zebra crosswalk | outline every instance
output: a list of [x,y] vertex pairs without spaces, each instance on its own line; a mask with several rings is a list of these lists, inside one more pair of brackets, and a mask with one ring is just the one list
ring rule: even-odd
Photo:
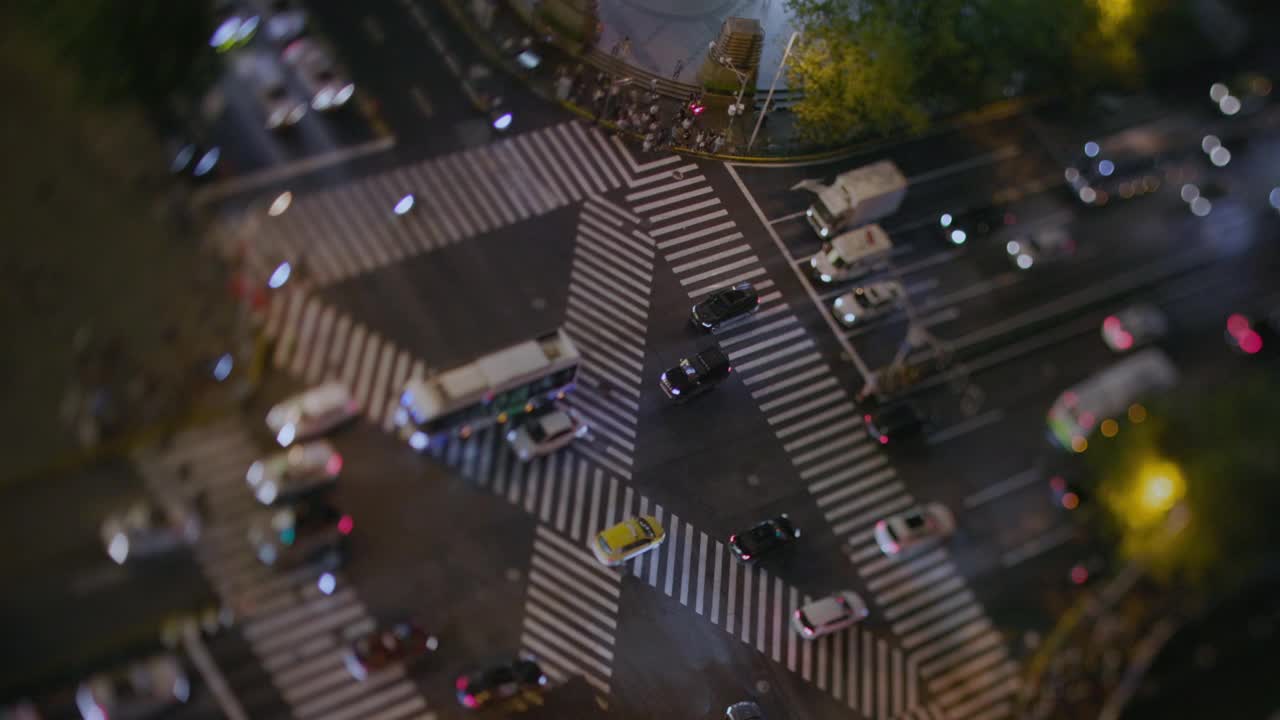
[[[646,187],[626,195],[632,211],[649,221],[647,232],[690,297],[699,297],[718,287],[750,279],[761,293],[761,309],[751,319],[715,334],[836,536],[846,540],[847,553],[866,586],[873,609],[890,621],[897,646],[907,659],[907,678],[935,680],[928,687],[942,713],[949,718],[996,718],[1011,714],[1010,696],[1018,687],[1002,640],[944,550],[941,546],[899,561],[882,557],[871,536],[875,521],[916,504],[885,455],[865,434],[860,413],[805,329],[780,299],[780,293],[735,221],[730,218],[699,167],[672,157],[652,165],[650,174],[633,179],[632,187]],[[969,664],[975,642],[992,653],[982,665]],[[904,708],[917,708],[917,698],[912,696]],[[955,668],[980,674],[961,676]]]
[[[259,563],[247,540],[248,522],[259,512],[243,480],[244,471],[259,454],[244,429],[232,420],[218,424],[179,433],[167,449],[142,450],[134,457],[150,490],[160,495],[175,492],[174,480],[189,472],[187,492],[202,492],[209,503],[205,529],[194,551],[198,562],[226,605],[236,612],[239,634],[266,675],[257,679],[237,665],[230,666],[229,681],[251,718],[290,717],[300,720],[404,720],[436,717],[401,665],[376,672],[361,682],[353,678],[342,661],[342,652],[354,639],[373,630],[377,625],[340,570],[333,573],[336,583],[328,594],[317,584],[318,570],[312,566],[278,572]],[[230,649],[224,659],[237,657]],[[271,690],[259,684],[269,680]]]
[[548,674],[561,682],[580,674],[590,685],[606,696],[609,692],[620,589],[620,577],[602,567],[584,543],[572,543],[546,526],[540,524],[536,530],[529,572],[524,621],[521,643],[525,650],[537,656]]
[[[446,156],[402,166],[312,192],[297,192],[287,204],[273,205],[271,212],[255,206],[227,214],[214,228],[214,242],[228,255],[240,248],[253,248],[253,255],[301,261],[313,286],[326,286],[384,266],[526,220],[626,185],[629,171],[618,152],[596,127],[575,121],[539,129]],[[396,206],[407,196],[413,195],[412,207],[398,215]]]

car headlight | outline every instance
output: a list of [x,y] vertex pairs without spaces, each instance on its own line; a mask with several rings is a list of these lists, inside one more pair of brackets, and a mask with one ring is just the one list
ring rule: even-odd
[[416,431],[410,436],[408,441],[411,448],[418,451],[425,450],[428,444],[428,435],[420,431]]
[[822,282],[831,282],[832,278],[830,275],[824,273],[820,275],[820,278]]
[[856,320],[855,314],[847,313],[843,315],[843,321],[847,324],[853,324]]

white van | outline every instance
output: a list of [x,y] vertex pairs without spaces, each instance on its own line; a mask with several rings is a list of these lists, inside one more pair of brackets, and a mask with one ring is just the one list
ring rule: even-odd
[[1177,382],[1178,374],[1174,364],[1164,352],[1156,348],[1148,348],[1117,362],[1082,381],[1061,394],[1049,411],[1047,421],[1053,440],[1063,448],[1081,452],[1087,445],[1087,439],[1104,420],[1117,418],[1124,414],[1131,404],[1143,396],[1170,388]]
[[893,246],[889,235],[877,224],[868,224],[842,234],[822,245],[821,250],[810,259],[811,271],[816,279],[824,283],[829,283],[858,277],[876,268],[886,266]]

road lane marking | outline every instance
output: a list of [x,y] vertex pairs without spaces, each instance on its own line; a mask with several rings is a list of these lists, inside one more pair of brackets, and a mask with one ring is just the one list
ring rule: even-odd
[[381,45],[385,43],[385,34],[381,26],[374,16],[366,16],[362,22],[363,27],[366,33],[374,44]]
[[1000,409],[995,409],[974,417],[952,426],[933,435],[928,438],[929,444],[934,445],[942,443],[978,429],[984,426],[1000,421],[1004,416],[1004,411]]
[[767,224],[772,225],[782,223],[805,216],[807,211],[798,211],[767,221]]
[[1040,469],[1036,467],[1031,467],[1017,473],[1010,477],[986,487],[979,491],[964,498],[962,502],[965,507],[971,509],[1033,484],[1040,479]]
[[1001,559],[1003,567],[1007,569],[1023,561],[1042,554],[1067,542],[1075,536],[1075,527],[1067,523],[1050,532],[1037,537],[1018,547],[1003,554]]
[[230,689],[225,679],[213,660],[200,635],[197,627],[193,624],[188,624],[183,628],[182,639],[184,648],[220,707],[229,720],[248,720],[248,716]]
[[1022,150],[1019,146],[1009,145],[995,151],[944,166],[907,178],[908,185],[912,186],[921,184],[964,171],[1014,158],[1021,154]]
[[435,112],[434,108],[430,100],[420,88],[416,85],[411,87],[410,91],[410,95],[413,100],[416,107],[425,117],[429,119],[433,117]]
[[193,193],[192,204],[198,206],[219,200],[243,191],[260,189],[266,186],[365,156],[389,150],[396,145],[396,137],[386,136],[359,145],[343,148],[326,153],[271,167],[202,188]]

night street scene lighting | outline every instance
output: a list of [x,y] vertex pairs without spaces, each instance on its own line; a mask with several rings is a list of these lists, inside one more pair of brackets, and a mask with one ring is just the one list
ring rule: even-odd
[[1280,3],[1257,0],[848,0],[723,3],[455,0],[325,3],[308,0],[45,0],[0,9],[0,51],[12,72],[7,94],[4,438],[0,720],[86,718],[654,720],[938,720],[1280,718],[1280,450],[1280,44]]

